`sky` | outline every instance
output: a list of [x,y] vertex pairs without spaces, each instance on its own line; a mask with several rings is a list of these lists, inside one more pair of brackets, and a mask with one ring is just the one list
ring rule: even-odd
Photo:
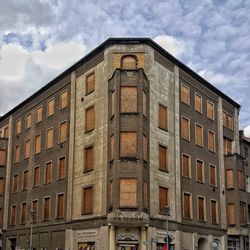
[[17,105],[85,55],[109,37],[150,37],[173,55],[241,105],[240,117],[240,129],[245,129],[245,134],[250,136],[250,115],[248,111],[250,103],[250,0],[139,0],[94,0],[90,1],[80,0],[0,0],[0,115],[4,114]]

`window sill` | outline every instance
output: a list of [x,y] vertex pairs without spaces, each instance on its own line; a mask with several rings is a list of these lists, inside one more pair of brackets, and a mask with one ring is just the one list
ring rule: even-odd
[[65,175],[64,177],[58,178],[57,181],[61,181],[65,179]]
[[213,150],[208,149],[209,152],[215,154],[217,153],[215,152],[217,151]]
[[203,181],[197,180],[196,179],[197,183],[201,184],[205,184],[205,182]]
[[86,174],[94,171],[94,168],[91,169],[87,170],[84,170],[83,173]]
[[81,216],[82,214],[82,216],[89,215],[93,215],[93,211],[91,212],[82,212]]
[[119,159],[122,161],[135,161],[140,160],[136,157],[120,157]]
[[183,217],[183,219],[191,221],[194,220],[190,217],[191,218],[188,217]]
[[158,128],[166,132],[170,132],[168,130],[168,128],[163,128],[159,126],[158,127]]
[[188,138],[181,137],[184,141],[189,142],[190,142],[190,138],[186,139]]
[[52,183],[52,181],[48,181],[50,182],[45,182],[44,185],[47,185]]
[[93,129],[86,130],[85,133],[85,134],[92,133],[90,132],[94,131],[95,128],[91,128]]
[[169,174],[169,170],[162,169],[158,168],[159,171]]
[[95,92],[95,89],[92,90],[88,92],[84,94],[86,95],[84,95],[85,97],[90,95],[91,93]]
[[186,179],[191,180],[191,177],[190,176],[186,176],[182,175],[182,177]]
[[199,222],[206,223],[206,220],[198,219]]

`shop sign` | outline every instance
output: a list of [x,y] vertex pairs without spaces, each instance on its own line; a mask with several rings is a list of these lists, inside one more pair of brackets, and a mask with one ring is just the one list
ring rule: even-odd
[[93,230],[95,229],[91,230],[80,230],[76,231],[76,236],[79,237],[93,237],[97,235],[97,230]]

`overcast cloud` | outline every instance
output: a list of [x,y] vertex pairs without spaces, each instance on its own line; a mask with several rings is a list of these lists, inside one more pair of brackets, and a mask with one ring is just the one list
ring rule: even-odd
[[0,0],[0,115],[2,115],[22,101],[95,47],[109,37],[130,36],[142,36],[151,38],[218,88],[242,105],[240,116],[240,128],[246,128],[250,137],[250,115],[247,111],[250,104],[250,91],[249,87],[250,75],[250,34],[249,30],[250,24],[250,0],[244,0],[166,0],[136,0],[132,1],[118,0],[105,1],[101,0],[88,1],[82,0],[36,0],[32,1],[24,0]]

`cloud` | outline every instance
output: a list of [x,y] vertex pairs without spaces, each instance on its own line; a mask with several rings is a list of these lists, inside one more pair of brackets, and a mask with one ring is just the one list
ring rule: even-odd
[[245,128],[244,129],[244,134],[246,137],[250,137],[250,125]]

